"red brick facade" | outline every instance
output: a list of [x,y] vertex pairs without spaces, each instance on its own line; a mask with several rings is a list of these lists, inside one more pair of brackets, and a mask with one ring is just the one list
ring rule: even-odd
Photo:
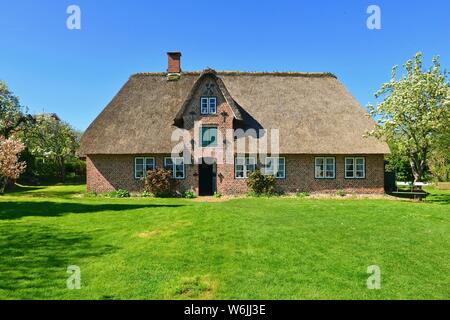
[[[344,155],[336,155],[336,179],[316,179],[314,175],[315,155],[283,155],[286,159],[286,173],[284,179],[277,179],[277,188],[282,191],[289,192],[307,191],[312,192],[333,192],[342,189],[348,192],[367,193],[384,193],[384,155],[365,155],[365,179],[344,179]],[[105,192],[120,188],[135,192],[142,192],[143,182],[134,178],[134,161],[135,155],[92,155],[87,157],[87,185],[88,191]],[[234,174],[234,165],[230,164],[217,165],[217,192],[224,194],[243,194],[247,192],[246,179],[235,179]],[[192,190],[198,195],[198,165],[185,165],[185,179],[180,180],[180,191]],[[163,167],[164,155],[144,155],[155,157],[157,167]]]
[[[315,179],[315,155],[295,155],[282,155],[285,159],[286,170],[284,179],[277,179],[277,189],[288,193],[301,191],[316,192],[334,192],[342,188],[348,192],[369,193],[384,193],[384,156],[380,154],[376,155],[347,155],[349,156],[365,156],[365,179],[345,179],[344,174],[344,163],[345,155],[335,155],[335,162],[336,175],[334,179]],[[169,154],[142,155],[87,155],[87,185],[88,191],[105,192],[120,188],[135,192],[142,192],[143,182],[134,178],[134,158],[139,156],[154,157],[157,167],[163,167],[164,158]],[[206,77],[199,86],[197,91],[193,95],[184,113],[183,121],[185,129],[189,130],[193,138],[198,132],[194,134],[194,123],[200,121],[205,125],[214,125],[221,134],[221,138],[217,139],[218,147],[223,145],[226,136],[225,129],[233,129],[233,112],[218,87],[214,79]],[[242,194],[248,191],[245,179],[235,179],[234,164],[222,164],[218,162],[216,169],[216,191],[222,194]],[[180,191],[192,190],[198,195],[199,189],[199,172],[197,164],[185,164],[185,179],[179,180]],[[215,96],[217,100],[217,113],[212,115],[202,115],[200,111],[200,99],[205,96]],[[217,158],[215,149],[209,149],[207,157]],[[170,62],[176,62],[169,59],[169,68],[171,68]]]

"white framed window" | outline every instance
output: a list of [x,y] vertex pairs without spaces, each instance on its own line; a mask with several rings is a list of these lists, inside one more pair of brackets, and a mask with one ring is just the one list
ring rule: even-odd
[[200,106],[201,114],[216,114],[217,110],[217,98],[215,97],[201,97]]
[[136,157],[135,160],[135,167],[134,165],[135,177],[136,179],[140,179],[145,177],[147,171],[156,169],[155,168],[155,161],[154,157]]
[[283,157],[266,157],[264,161],[264,170],[263,174],[266,175],[271,175],[278,179],[285,178],[285,158]]
[[185,177],[185,173],[184,158],[182,157],[176,157],[174,158],[170,157],[166,157],[164,160],[164,168],[172,172],[172,177],[175,179],[184,179]]
[[238,179],[243,179],[248,178],[249,175],[256,170],[256,158],[254,157],[236,157],[235,160],[235,178]]
[[318,179],[334,179],[335,177],[335,158],[333,157],[316,157],[315,160],[315,178]]
[[363,157],[346,157],[345,160],[345,178],[352,179],[361,179],[365,178],[365,158]]

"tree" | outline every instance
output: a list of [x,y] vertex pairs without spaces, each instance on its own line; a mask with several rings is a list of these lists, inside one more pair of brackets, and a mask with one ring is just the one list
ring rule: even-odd
[[19,162],[18,157],[25,147],[24,144],[11,138],[7,139],[0,135],[0,194],[3,194],[8,181],[8,179],[17,179],[21,173],[25,170],[25,162]]
[[29,126],[28,127],[24,134],[24,139],[28,148],[32,155],[55,161],[59,169],[61,181],[65,181],[65,164],[66,160],[75,155],[75,152],[79,145],[79,141],[78,136],[74,130],[70,125],[62,121],[55,114],[41,114],[34,117],[34,123]]
[[0,135],[4,137],[8,138],[11,134],[26,118],[22,112],[22,107],[20,106],[19,99],[11,93],[5,82],[0,81]]
[[429,163],[429,168],[434,180],[442,182],[449,181],[450,177],[450,130],[442,134],[435,135],[432,145],[432,150],[430,154]]
[[395,176],[397,181],[405,181],[410,182],[414,181],[414,177],[412,173],[410,164],[408,159],[406,155],[402,154],[395,143],[391,143],[389,146],[391,153],[386,157],[387,163],[385,168],[387,172],[395,172]]
[[417,53],[413,60],[408,60],[404,66],[406,73],[400,79],[396,79],[397,66],[393,67],[391,81],[383,84],[380,90],[375,95],[376,99],[382,97],[383,101],[374,106],[369,103],[368,107],[372,116],[379,122],[376,127],[370,134],[397,146],[398,152],[408,159],[415,181],[422,181],[426,170],[433,140],[435,136],[447,132],[449,125],[450,85],[448,81],[448,73],[441,70],[438,56],[432,59],[432,65],[429,69],[424,71],[422,67],[422,53]]

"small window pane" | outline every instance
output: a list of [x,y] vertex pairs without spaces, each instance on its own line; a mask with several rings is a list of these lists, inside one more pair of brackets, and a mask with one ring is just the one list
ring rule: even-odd
[[208,98],[201,98],[201,113],[203,114],[207,114],[208,112]]
[[173,171],[173,165],[172,158],[165,158],[164,161],[164,169],[166,170]]
[[215,114],[216,112],[216,99],[214,96],[213,98],[209,98],[209,113],[211,114]]
[[174,178],[180,179],[185,177],[184,176],[185,172],[183,171],[185,170],[184,163],[184,159],[182,158],[175,158],[174,160],[173,158],[174,166]]
[[154,170],[155,167],[154,162],[154,158],[145,158],[145,170],[146,172],[150,170]]
[[256,158],[247,158],[247,177],[253,172],[256,170]]

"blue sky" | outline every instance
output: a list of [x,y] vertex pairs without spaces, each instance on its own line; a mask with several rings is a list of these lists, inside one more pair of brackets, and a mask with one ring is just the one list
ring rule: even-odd
[[[0,1],[0,77],[32,112],[55,112],[79,130],[84,130],[116,93],[132,73],[143,71],[166,71],[166,51],[182,51],[182,69],[197,70],[209,67],[219,70],[267,71],[328,71],[336,74],[363,106],[374,101],[373,94],[390,76],[391,66],[403,63],[421,50],[428,65],[433,55],[440,54],[443,67],[450,67],[450,0],[408,1],[358,1],[272,1],[252,0],[222,1],[80,0]],[[373,3],[381,8],[381,30],[370,30],[366,27],[367,7]],[[81,8],[81,30],[66,29],[67,7],[73,3]]]

